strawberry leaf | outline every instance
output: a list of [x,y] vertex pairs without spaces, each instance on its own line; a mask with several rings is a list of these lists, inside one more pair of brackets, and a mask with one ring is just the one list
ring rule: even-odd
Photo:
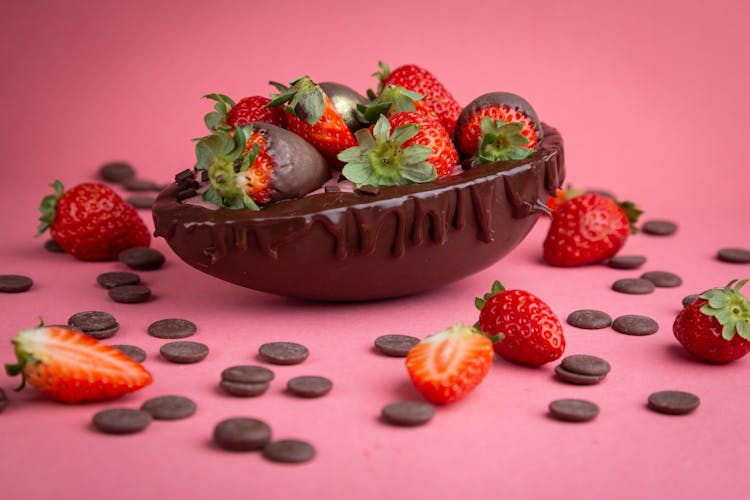
[[739,291],[748,280],[739,281],[733,289],[732,286],[737,280],[732,281],[723,289],[712,289],[699,296],[708,301],[700,308],[700,312],[708,316],[713,316],[722,327],[722,337],[728,341],[732,340],[736,334],[745,340],[750,340],[750,302]]

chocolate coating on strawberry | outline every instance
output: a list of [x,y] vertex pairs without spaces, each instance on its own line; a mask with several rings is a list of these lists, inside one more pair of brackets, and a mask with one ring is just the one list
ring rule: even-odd
[[319,85],[321,88],[330,99],[336,112],[340,115],[346,125],[353,134],[365,125],[357,118],[357,105],[367,105],[367,99],[353,89],[345,85],[334,82],[321,82]]

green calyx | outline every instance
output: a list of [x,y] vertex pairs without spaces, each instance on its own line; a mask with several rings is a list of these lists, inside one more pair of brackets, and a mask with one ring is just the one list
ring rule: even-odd
[[[15,363],[5,363],[5,369],[7,376],[14,376],[21,375],[22,379],[20,385],[13,390],[20,391],[25,387],[26,379],[23,369],[28,364],[33,365],[41,363],[32,354],[24,349],[17,337],[10,342],[14,345],[14,351],[17,359]],[[23,334],[22,331],[19,336]]]
[[248,196],[243,188],[244,173],[252,166],[260,149],[259,144],[254,144],[250,151],[245,151],[248,139],[252,131],[250,126],[244,127],[235,127],[233,135],[223,130],[218,130],[212,134],[199,140],[196,145],[196,153],[197,161],[194,169],[208,171],[211,186],[202,194],[202,199],[218,206],[234,209],[244,209],[259,210],[258,204]]
[[[377,90],[378,95],[383,91],[384,87],[384,83],[386,79],[390,76],[390,69],[388,65],[382,61],[378,62],[379,67],[379,71],[374,72],[372,75],[378,78],[379,82]],[[372,101],[376,93],[368,89],[368,96]]]
[[530,156],[535,151],[524,147],[529,143],[529,139],[521,133],[524,127],[523,123],[513,122],[505,122],[501,120],[493,120],[485,115],[480,122],[481,134],[480,141],[474,157],[478,164],[484,164],[498,161],[517,160],[523,160]]
[[404,148],[404,144],[415,136],[419,131],[419,125],[411,124],[400,126],[391,132],[391,125],[387,117],[380,115],[372,131],[368,129],[360,129],[354,134],[359,145],[345,150],[338,154],[337,158],[345,164],[341,173],[358,187],[364,185],[389,186],[432,181],[438,176],[434,166],[426,160],[435,153],[431,148],[415,144]]
[[212,93],[202,97],[215,101],[214,111],[210,112],[204,116],[204,122],[209,131],[214,132],[219,130],[228,131],[231,129],[226,122],[229,111],[235,106],[235,102],[227,96],[222,94]]
[[267,105],[268,108],[283,105],[285,105],[285,111],[296,116],[300,119],[305,121],[311,126],[316,124],[322,116],[325,110],[325,95],[322,89],[308,76],[302,76],[302,77],[292,80],[289,87],[277,82],[272,81],[268,82],[279,90],[279,94],[271,94],[271,100]]
[[484,307],[487,301],[492,297],[506,290],[503,284],[499,280],[495,280],[492,285],[490,292],[484,294],[483,297],[475,297],[475,307],[481,311]]
[[636,224],[639,218],[643,211],[636,206],[634,202],[628,201],[624,201],[620,202],[617,202],[618,206],[622,209],[626,216],[630,225],[630,230],[631,234],[636,234],[638,231]]
[[388,116],[400,112],[415,112],[415,101],[423,100],[424,96],[416,92],[410,91],[403,87],[395,85],[387,85],[378,96],[374,96],[369,105],[358,105],[357,110],[360,121],[371,124],[376,123],[380,115],[384,114]]
[[746,340],[750,340],[750,303],[746,297],[740,293],[740,289],[750,280],[744,279],[740,281],[733,280],[724,289],[713,289],[704,293],[699,297],[709,301],[701,307],[700,312],[706,315],[714,317],[722,326],[722,337],[729,342],[736,334]]
[[56,218],[56,213],[57,203],[64,191],[64,185],[58,180],[56,180],[50,185],[53,189],[55,193],[45,196],[42,200],[39,208],[41,215],[38,220],[40,221],[36,236],[40,236],[49,228]]

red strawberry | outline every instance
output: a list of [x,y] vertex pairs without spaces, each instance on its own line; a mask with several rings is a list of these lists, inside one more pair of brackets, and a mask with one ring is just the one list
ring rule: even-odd
[[12,340],[18,360],[16,364],[6,364],[7,374],[13,376],[21,374],[23,379],[20,390],[27,382],[54,400],[70,403],[110,399],[139,389],[153,382],[151,374],[140,365],[115,348],[102,343],[87,335],[64,328],[56,327],[40,327],[22,331]]
[[701,294],[699,298],[684,308],[677,316],[673,325],[673,332],[678,341],[692,354],[711,363],[723,364],[736,360],[750,352],[750,303],[746,297],[740,293],[740,289],[747,283],[746,279],[739,282],[732,288],[736,281],[732,281],[724,289],[713,289]]
[[535,111],[527,101],[514,94],[503,92],[495,92],[480,96],[467,105],[459,116],[455,133],[455,142],[458,150],[462,157],[467,158],[473,157],[479,164],[499,161],[525,159],[533,153],[542,139],[542,131]]
[[105,185],[97,183],[84,183],[66,191],[61,182],[56,180],[52,185],[55,194],[47,196],[41,201],[38,236],[49,228],[53,240],[68,253],[81,260],[92,261],[115,260],[121,251],[129,248],[150,245],[150,232],[133,207],[120,198],[112,189]]
[[331,175],[326,161],[316,149],[296,134],[267,123],[253,122],[247,127],[236,127],[233,134],[220,130],[199,140],[196,147],[197,164],[195,169],[208,171],[211,186],[202,194],[204,200],[230,208],[246,208],[258,210],[258,205],[289,198],[299,198],[321,186]]
[[413,384],[426,399],[437,404],[451,403],[465,396],[480,384],[490,369],[493,360],[492,341],[476,329],[459,323],[443,331],[425,338],[410,351],[406,359],[406,366]]
[[270,108],[266,106],[271,102],[269,98],[262,96],[255,96],[245,97],[235,104],[233,100],[226,95],[213,93],[203,97],[216,101],[214,111],[207,114],[204,119],[206,125],[212,132],[221,129],[227,131],[237,126],[245,126],[253,122],[264,122],[284,128],[286,127],[286,118],[283,110],[276,108]]
[[450,175],[458,161],[458,155],[447,133],[437,117],[413,112],[404,112],[393,115],[390,119],[381,114],[374,128],[358,130],[356,135],[359,146],[344,150],[337,158],[346,164],[342,171],[345,177],[359,186],[367,184],[386,186],[403,184],[413,182],[427,182],[439,177]]
[[482,332],[502,337],[500,341],[494,344],[494,351],[506,360],[525,365],[538,366],[560,358],[565,348],[565,340],[560,321],[546,303],[529,292],[521,290],[506,290],[499,281],[494,281],[491,292],[475,300],[475,304],[480,311],[479,328]]
[[288,88],[275,82],[270,82],[277,87],[281,93],[272,97],[269,107],[279,106],[285,104],[288,129],[305,139],[324,155],[330,157],[334,157],[340,152],[356,144],[351,131],[342,117],[336,109],[331,99],[322,88],[306,75],[291,82]]
[[552,219],[544,245],[543,257],[547,263],[557,266],[575,266],[601,262],[615,255],[623,246],[629,234],[637,232],[634,225],[642,212],[631,202],[619,203],[607,197],[594,193],[585,193],[566,200],[552,212]]
[[439,118],[441,122],[450,135],[453,135],[458,117],[461,112],[461,107],[455,99],[438,79],[427,70],[411,64],[401,66],[392,71],[383,61],[379,62],[380,70],[374,74],[380,81],[378,88],[379,94],[388,85],[396,85],[425,96],[425,102]]

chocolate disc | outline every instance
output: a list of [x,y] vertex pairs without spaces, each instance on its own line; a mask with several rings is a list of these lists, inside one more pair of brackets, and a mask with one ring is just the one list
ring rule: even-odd
[[68,325],[69,325],[85,332],[109,329],[117,325],[117,320],[109,313],[101,311],[83,311],[75,314],[68,319]]
[[244,382],[235,382],[227,380],[223,380],[220,382],[220,386],[227,394],[237,397],[256,397],[262,395],[269,389],[269,382],[250,383]]
[[147,302],[151,296],[151,289],[142,285],[124,285],[109,289],[108,292],[109,297],[114,301],[120,303],[130,303],[130,304]]
[[91,330],[83,332],[85,334],[89,336],[98,340],[102,340],[107,339],[113,337],[120,329],[120,324],[115,324],[114,326],[109,328],[97,330]]
[[602,329],[610,326],[612,322],[612,318],[606,313],[602,311],[590,309],[576,310],[569,314],[566,320],[569,325],[584,329]]
[[216,444],[222,448],[234,451],[250,451],[262,449],[268,444],[271,438],[271,428],[264,422],[258,419],[241,417],[227,419],[220,422],[214,428],[213,438]]
[[610,268],[619,269],[635,269],[641,267],[646,261],[646,257],[639,255],[619,255],[608,259],[607,264]]
[[699,294],[692,294],[685,296],[682,300],[682,307],[686,307],[693,302],[699,298]]
[[95,414],[92,421],[94,426],[102,432],[110,434],[129,434],[142,431],[147,428],[151,421],[151,416],[144,411],[126,408],[113,408],[100,411]]
[[21,293],[30,289],[33,285],[33,280],[26,276],[9,274],[7,275],[0,275],[0,292],[7,293]]
[[128,272],[107,272],[98,275],[96,279],[98,284],[104,288],[109,289],[119,286],[140,284],[140,277],[136,274]]
[[136,362],[141,363],[145,361],[147,357],[147,355],[145,351],[139,347],[131,345],[121,344],[111,345],[122,352],[127,356]]
[[290,463],[299,463],[311,460],[315,455],[315,448],[310,444],[304,441],[298,440],[286,440],[273,442],[264,447],[263,452],[263,456],[267,459],[275,462]]
[[600,376],[607,375],[611,369],[610,363],[599,357],[590,355],[580,354],[576,354],[565,357],[561,360],[561,367],[568,371],[583,375]]
[[641,228],[644,233],[652,235],[663,236],[673,235],[677,230],[678,227],[676,223],[668,220],[650,220],[643,223]]
[[177,339],[189,337],[196,333],[197,327],[194,323],[188,320],[177,318],[170,318],[156,321],[150,324],[147,330],[149,335],[157,338],[166,339]]
[[385,405],[381,411],[381,416],[383,420],[394,425],[405,426],[417,426],[425,424],[431,420],[435,413],[435,407],[431,404],[425,402],[415,401],[401,401]]
[[259,354],[262,359],[273,364],[284,365],[289,365],[298,364],[307,359],[309,352],[308,348],[300,344],[289,342],[271,342],[260,345]]
[[181,396],[167,395],[149,399],[142,404],[141,409],[151,415],[151,417],[157,420],[174,420],[186,418],[193,415],[197,408],[195,402],[188,398]]
[[199,362],[206,358],[209,352],[209,348],[204,344],[196,342],[186,341],[176,341],[164,344],[160,349],[161,356],[168,361],[181,364],[189,364]]
[[411,336],[396,334],[390,334],[381,336],[375,339],[375,347],[382,353],[388,356],[395,357],[406,357],[411,349],[420,342],[419,338]]
[[226,381],[239,383],[254,384],[268,383],[273,380],[275,375],[274,372],[264,367],[253,365],[239,365],[230,367],[222,371],[221,375],[221,379]]
[[612,286],[613,290],[621,293],[630,294],[648,294],[653,292],[655,288],[654,283],[648,280],[639,278],[626,278],[615,281]]
[[584,422],[592,420],[598,416],[599,412],[599,407],[595,404],[588,401],[577,399],[561,399],[549,403],[549,411],[550,415],[559,420],[570,422]]
[[162,253],[155,249],[147,247],[134,247],[122,251],[118,256],[118,260],[134,270],[155,270],[161,267],[165,263],[165,258]]
[[648,398],[648,407],[656,412],[672,415],[683,415],[693,412],[700,404],[700,399],[695,395],[691,393],[680,391],[669,391],[661,391],[652,393]]
[[617,318],[613,321],[612,328],[616,331],[627,335],[640,336],[650,335],[656,333],[658,330],[658,324],[652,319],[648,317],[640,315],[624,315]]
[[682,279],[677,275],[673,273],[665,271],[652,271],[642,274],[641,278],[651,281],[656,287],[676,287],[682,285]]
[[125,199],[125,201],[137,209],[151,209],[155,201],[155,196],[148,196],[142,195],[140,196],[130,196]]
[[104,164],[100,166],[98,172],[100,177],[104,180],[110,182],[119,183],[135,177],[136,173],[132,165],[126,162],[118,161],[112,161]]
[[742,248],[721,248],[717,253],[717,259],[724,262],[731,263],[738,263],[742,264],[746,263],[750,263],[750,250]]
[[299,376],[293,378],[288,381],[287,386],[288,392],[293,395],[306,398],[314,398],[323,396],[330,392],[333,386],[332,382],[327,378],[319,376]]
[[45,241],[44,245],[44,249],[52,253],[65,253],[65,250],[60,247],[54,240],[50,239],[49,239]]
[[565,369],[561,365],[557,365],[554,370],[556,378],[561,381],[564,382],[577,385],[595,385],[602,381],[605,377],[605,375],[588,375],[576,373]]

